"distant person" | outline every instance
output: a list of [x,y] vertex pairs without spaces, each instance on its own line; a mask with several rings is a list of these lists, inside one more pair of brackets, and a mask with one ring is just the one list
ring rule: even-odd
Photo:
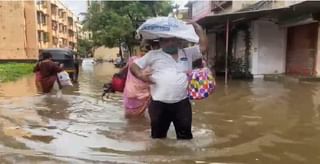
[[114,63],[115,67],[120,68],[125,66],[126,64],[120,54],[117,54],[117,56]]
[[57,73],[58,73],[64,70],[62,69],[63,65],[58,66],[58,64],[52,61],[52,57],[51,53],[47,52],[43,52],[45,53],[42,53],[43,61],[42,59],[41,63],[37,64],[34,69],[35,72],[40,72],[39,76],[40,74],[39,80],[42,88],[42,92],[45,93],[50,93],[53,89],[58,90],[62,89],[57,79]]
[[115,63],[116,64],[120,64],[122,61],[120,54],[117,54],[117,56],[115,60],[114,59]]
[[74,80],[74,82],[78,82],[79,71],[80,65],[81,60],[79,55],[75,55],[74,65],[75,69]]

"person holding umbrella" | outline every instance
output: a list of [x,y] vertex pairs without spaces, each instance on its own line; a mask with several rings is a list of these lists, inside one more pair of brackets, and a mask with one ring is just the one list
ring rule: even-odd
[[[187,74],[192,68],[192,62],[202,57],[202,53],[206,52],[208,43],[207,38],[201,26],[196,23],[189,23],[193,26],[190,26],[174,18],[168,17],[163,17],[159,18],[154,18],[142,24],[138,30],[138,34],[141,34],[144,39],[159,39],[160,49],[156,50],[150,51],[144,56],[133,63],[130,69],[133,74],[139,79],[150,84],[151,101],[149,107],[149,114],[151,122],[151,138],[166,138],[169,127],[172,121],[175,128],[177,139],[192,139],[193,137],[191,130],[192,122],[192,113],[191,104],[188,97],[187,86],[188,88],[188,79]],[[181,40],[186,40],[200,43],[192,47],[182,48],[180,47]],[[150,72],[141,71],[148,67],[152,68]]]

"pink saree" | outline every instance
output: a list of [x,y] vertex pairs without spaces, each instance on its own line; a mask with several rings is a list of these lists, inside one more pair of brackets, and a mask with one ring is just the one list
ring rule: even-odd
[[123,96],[124,101],[125,115],[126,117],[130,117],[143,116],[145,111],[147,108],[149,104],[150,100],[150,95],[149,84],[146,83],[138,79],[131,73],[130,68],[133,63],[139,57],[131,57],[128,63],[128,67],[129,67]]

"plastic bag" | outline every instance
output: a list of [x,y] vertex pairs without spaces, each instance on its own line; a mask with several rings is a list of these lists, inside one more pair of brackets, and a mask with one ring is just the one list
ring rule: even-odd
[[206,67],[202,68],[193,69],[189,75],[189,85],[188,89],[189,99],[194,100],[199,100],[207,98],[210,94],[212,94],[216,86],[215,78],[212,75],[211,71]]
[[192,25],[187,24],[184,22],[173,17],[157,17],[149,19],[140,26],[137,30],[138,35],[142,35],[143,39],[152,39],[150,40],[161,38],[169,38],[174,37],[186,40],[190,42],[198,43],[199,42],[199,38],[194,29]]
[[61,71],[63,72],[60,72],[57,74],[58,78],[59,81],[62,86],[73,86],[73,85],[70,78],[68,73],[65,71]]

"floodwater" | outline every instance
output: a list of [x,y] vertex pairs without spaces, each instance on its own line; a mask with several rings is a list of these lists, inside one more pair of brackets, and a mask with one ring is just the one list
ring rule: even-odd
[[218,89],[211,97],[203,101],[196,101],[193,107],[193,127],[194,139],[190,141],[176,141],[174,130],[171,126],[167,139],[159,140],[152,140],[149,136],[150,131],[148,119],[126,120],[123,115],[122,103],[120,94],[115,94],[109,99],[101,99],[102,84],[110,79],[116,69],[109,63],[92,65],[86,61],[82,68],[78,86],[64,90],[62,97],[38,95],[34,85],[34,76],[29,76],[15,82],[0,84],[0,163],[140,163],[209,163],[213,164],[238,163],[292,164],[297,163],[320,163],[320,84],[315,83],[276,82],[257,80],[252,82],[240,81],[231,81],[228,87],[224,87],[223,82],[218,80]]

